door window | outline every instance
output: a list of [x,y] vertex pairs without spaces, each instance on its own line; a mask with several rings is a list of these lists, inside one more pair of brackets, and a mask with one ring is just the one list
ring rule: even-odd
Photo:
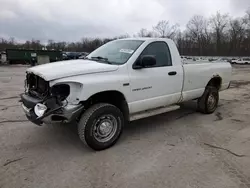
[[154,42],[150,44],[144,49],[144,50],[141,54],[141,56],[147,55],[151,55],[155,57],[156,59],[156,65],[152,67],[170,66],[172,66],[172,62],[171,58],[170,51],[166,43],[164,42]]

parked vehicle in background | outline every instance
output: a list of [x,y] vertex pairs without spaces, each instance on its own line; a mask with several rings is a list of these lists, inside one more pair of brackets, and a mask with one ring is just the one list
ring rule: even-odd
[[205,62],[209,61],[209,60],[203,57],[194,57],[193,60],[196,61]]
[[67,56],[65,56],[65,60],[68,60],[77,59],[81,56],[81,52],[65,52],[63,53]]
[[78,58],[81,59],[85,59],[85,58],[89,53],[86,52],[82,52],[80,57]]
[[9,63],[10,64],[31,64],[31,62],[34,63],[34,61],[37,62],[37,56],[48,56],[50,62],[61,61],[62,59],[62,53],[61,51],[47,50],[36,50],[18,49],[6,49],[6,52],[7,60]]
[[86,57],[86,55],[83,55],[78,58],[79,59],[85,59]]
[[0,63],[6,63],[7,59],[6,57],[6,53],[7,52],[4,51],[0,52]]
[[109,42],[92,52],[84,60],[72,60],[37,66],[27,70],[25,93],[21,95],[22,106],[26,115],[29,120],[38,125],[45,123],[50,123],[63,121],[68,122],[76,121],[78,124],[78,133],[81,140],[94,150],[103,150],[115,144],[121,135],[124,125],[127,121],[131,121],[178,109],[181,102],[198,99],[198,110],[203,113],[208,114],[212,113],[217,109],[219,98],[219,91],[229,88],[232,70],[230,64],[226,62],[209,62],[197,61],[190,64],[183,64],[177,48],[173,40],[162,38],[128,38]]
[[221,61],[222,62],[223,61],[230,62],[229,58],[223,57],[220,58],[211,60],[216,62]]
[[182,62],[186,62],[188,59],[187,58],[182,56],[181,58]]
[[67,60],[78,59],[83,59],[90,53],[84,52],[63,52],[63,60]]
[[238,58],[240,59],[232,60],[231,63],[234,64],[250,64],[250,58]]
[[64,52],[63,51],[62,56],[63,60],[67,60],[68,58],[67,54]]

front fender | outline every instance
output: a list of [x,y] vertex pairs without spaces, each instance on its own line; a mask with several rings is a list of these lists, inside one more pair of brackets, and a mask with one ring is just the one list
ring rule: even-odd
[[79,102],[88,100],[91,96],[97,93],[103,92],[106,91],[117,91],[123,94],[129,103],[130,99],[126,97],[130,96],[130,86],[124,85],[124,83],[129,83],[129,78],[126,71],[117,72],[119,71],[115,72],[94,74],[82,75],[81,75],[70,77],[65,78],[51,81],[50,86],[61,83],[70,85],[70,94],[68,98],[69,102],[73,104],[78,104]]
[[61,81],[57,80],[59,81],[54,81],[50,82],[50,87],[52,87],[56,85],[65,84],[69,85],[70,87],[70,93],[68,97],[66,99],[69,104],[79,104],[81,95],[82,94],[83,84],[78,82],[66,81]]

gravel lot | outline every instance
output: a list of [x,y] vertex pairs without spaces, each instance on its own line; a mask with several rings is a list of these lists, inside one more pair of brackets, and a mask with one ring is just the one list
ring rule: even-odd
[[220,93],[220,102],[219,107],[215,113],[210,115],[204,115],[195,111],[196,102],[185,103],[180,110],[133,122],[125,127],[124,133],[118,143],[113,147],[105,151],[95,152],[83,146],[77,136],[75,125],[47,125],[39,127],[27,121],[18,101],[18,96],[23,90],[23,83],[26,67],[20,66],[8,67],[0,65],[0,184],[0,188],[32,187],[40,188],[56,187],[60,188],[69,187],[80,188],[97,187],[103,188],[107,187],[150,188],[154,187],[181,188],[217,188],[250,187],[250,91],[250,66],[241,65],[233,68],[233,82],[230,89]]

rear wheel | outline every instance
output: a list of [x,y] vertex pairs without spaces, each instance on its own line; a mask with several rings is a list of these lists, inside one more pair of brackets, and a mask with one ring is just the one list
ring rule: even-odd
[[82,116],[78,125],[78,133],[80,138],[86,145],[95,150],[103,150],[108,148],[115,144],[118,140],[122,132],[124,123],[124,120],[122,112],[115,106],[110,104],[104,103],[100,103],[94,105],[88,109],[86,111]]
[[201,98],[198,99],[198,110],[203,113],[205,114],[209,114],[213,113],[216,109],[218,105],[219,98],[219,94],[218,89],[212,86],[208,86],[205,90]]

